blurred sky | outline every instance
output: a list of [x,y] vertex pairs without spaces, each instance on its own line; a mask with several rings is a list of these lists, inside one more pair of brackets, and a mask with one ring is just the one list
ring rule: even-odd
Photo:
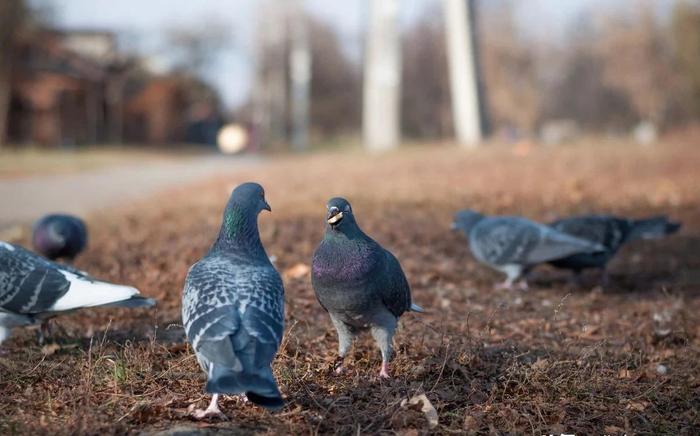
[[[168,67],[168,54],[163,40],[164,30],[176,26],[193,26],[213,20],[230,23],[234,40],[230,48],[220,53],[208,73],[208,78],[218,87],[227,106],[234,107],[244,102],[248,95],[253,76],[253,44],[260,5],[282,0],[263,1],[259,0],[57,0],[31,0],[37,4],[48,6],[50,18],[57,27],[71,29],[111,30],[118,33],[122,47],[149,55],[156,66]],[[575,25],[575,18],[591,8],[610,8],[630,3],[619,0],[529,0],[516,3],[518,19],[525,28],[534,35],[549,38],[561,36],[568,26]],[[335,28],[343,42],[343,47],[350,56],[357,57],[361,53],[369,0],[305,0],[306,9],[314,15],[327,21]],[[401,21],[403,26],[408,26],[425,13],[441,13],[440,0],[401,0]]]

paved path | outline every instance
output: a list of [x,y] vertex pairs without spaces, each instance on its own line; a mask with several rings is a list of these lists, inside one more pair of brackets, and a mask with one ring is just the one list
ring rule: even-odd
[[218,155],[212,155],[173,161],[150,161],[122,166],[103,168],[69,175],[31,176],[24,178],[5,180],[0,180],[0,229],[15,223],[31,222],[43,214],[51,212],[66,212],[82,215],[94,210],[112,206],[118,203],[147,197],[162,190],[228,172],[259,163],[262,159],[253,156],[233,157]]

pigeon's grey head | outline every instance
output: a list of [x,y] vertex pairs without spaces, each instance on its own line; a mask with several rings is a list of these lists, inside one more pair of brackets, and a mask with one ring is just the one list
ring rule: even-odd
[[468,235],[472,228],[480,221],[484,218],[484,215],[472,210],[462,210],[457,212],[454,217],[454,220],[451,226],[452,230],[458,230],[462,231],[466,235]]
[[252,182],[248,182],[242,184],[235,188],[231,195],[229,202],[229,207],[233,207],[241,210],[256,214],[263,210],[271,211],[271,208],[265,198],[265,193],[263,188],[260,184]]
[[336,230],[341,230],[345,228],[353,227],[356,223],[353,214],[351,204],[345,199],[340,197],[336,197],[329,200],[326,206],[327,208],[327,213],[326,220],[331,229]]

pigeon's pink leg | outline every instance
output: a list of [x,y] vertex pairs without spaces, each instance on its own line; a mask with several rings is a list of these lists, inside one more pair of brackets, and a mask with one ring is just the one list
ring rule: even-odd
[[40,345],[42,345],[47,342],[47,339],[51,336],[51,332],[50,319],[46,319],[41,323],[38,334],[38,341]]
[[218,402],[219,394],[213,394],[212,399],[209,405],[206,410],[198,409],[194,410],[192,413],[193,418],[200,420],[210,418],[217,418],[227,420],[227,418],[220,410],[218,406]]
[[382,361],[382,363],[379,375],[380,378],[384,378],[388,379],[391,378],[388,372],[388,364],[386,361]]
[[529,286],[526,279],[524,278],[523,277],[517,284],[518,289],[522,291],[527,291],[529,290]]

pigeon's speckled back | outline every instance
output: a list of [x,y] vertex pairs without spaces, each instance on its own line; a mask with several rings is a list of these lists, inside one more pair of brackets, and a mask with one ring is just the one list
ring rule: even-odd
[[[211,331],[207,332],[204,328],[212,329],[216,317],[212,317],[212,313],[219,313],[221,317],[231,316],[238,321],[246,316],[249,309],[267,313],[265,328],[261,329],[258,336],[275,345],[271,358],[281,341],[284,323],[284,292],[281,278],[270,262],[246,262],[236,256],[218,254],[207,256],[192,266],[187,276],[183,298],[183,319],[187,335],[197,352],[200,338],[211,336]],[[234,334],[235,330],[227,333]]]

